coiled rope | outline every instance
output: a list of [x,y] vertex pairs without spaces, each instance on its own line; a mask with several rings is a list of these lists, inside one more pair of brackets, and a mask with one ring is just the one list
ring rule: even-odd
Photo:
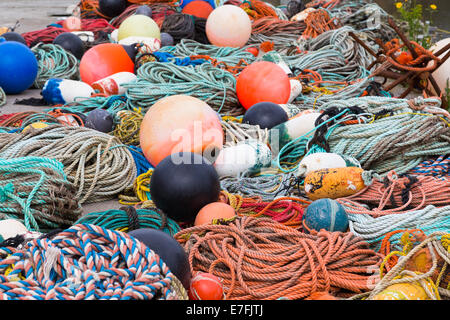
[[122,85],[127,89],[126,95],[128,102],[130,108],[141,108],[145,111],[158,100],[168,96],[179,94],[186,94],[200,99],[204,101],[219,113],[228,115],[243,114],[242,108],[239,104],[235,90],[236,81],[233,74],[206,63],[195,66],[177,66],[172,64],[155,62],[148,62],[140,67],[137,74],[138,80],[134,82]]
[[381,262],[380,256],[368,248],[368,244],[350,233],[330,233],[323,230],[316,235],[305,234],[266,218],[241,217],[225,224],[212,224],[193,227],[182,230],[175,237],[187,251],[192,271],[209,272],[223,279],[226,298],[231,300],[256,299],[262,300],[283,298],[292,299],[302,299],[317,291],[334,291],[336,295],[345,294],[341,291],[359,293],[368,290],[369,274],[368,269],[377,267]]
[[133,158],[128,148],[120,143],[115,137],[85,127],[72,127],[57,125],[51,125],[41,129],[30,130],[25,133],[0,133],[0,158],[8,159],[29,156],[50,158],[61,162],[68,179],[78,190],[76,196],[79,200],[80,204],[101,201],[113,198],[123,190],[132,185],[136,175],[136,169]]
[[31,49],[37,58],[38,64],[38,73],[34,85],[35,88],[42,89],[46,81],[51,78],[79,80],[79,62],[75,56],[59,45],[39,43]]
[[206,44],[210,44],[205,32],[206,24],[206,19],[196,17],[192,15],[181,13],[175,13],[165,17],[162,23],[161,27],[161,31],[170,34],[173,38],[175,44],[179,43],[182,39],[192,39],[200,43]]
[[117,116],[119,119],[119,123],[114,127],[113,135],[119,139],[125,144],[132,145],[138,145],[140,140],[139,139],[140,126],[144,117],[144,116],[140,110],[134,111],[124,110],[118,112]]
[[7,100],[6,95],[3,89],[0,86],[0,107],[6,104]]
[[49,230],[62,227],[67,227],[73,224],[81,215],[81,208],[77,200],[76,194],[77,190],[68,180],[63,170],[63,166],[60,162],[50,159],[42,157],[33,157],[32,156],[12,159],[0,159],[0,219],[15,219],[23,222],[26,228],[31,231],[36,231]]
[[179,225],[175,221],[168,217],[161,211],[157,209],[153,210],[149,209],[135,209],[132,205],[118,209],[113,209],[101,212],[94,212],[86,214],[76,221],[74,224],[93,224],[107,229],[128,232],[141,228],[150,228],[160,230],[172,236],[181,230]]
[[159,256],[141,242],[129,236],[125,233],[106,229],[98,226],[86,224],[78,224],[56,234],[52,239],[44,238],[36,239],[27,243],[24,248],[19,250],[11,247],[0,248],[0,299],[5,300],[142,300],[158,299],[169,300],[182,298],[173,285],[177,280]]

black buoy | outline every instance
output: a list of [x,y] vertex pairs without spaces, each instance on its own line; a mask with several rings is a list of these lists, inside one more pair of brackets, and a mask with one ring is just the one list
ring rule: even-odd
[[129,232],[128,235],[132,236],[143,243],[158,255],[187,290],[189,289],[191,278],[190,265],[185,251],[181,245],[171,236],[159,230],[148,228],[141,228]]
[[71,53],[80,61],[85,51],[85,48],[83,42],[77,35],[70,32],[66,32],[59,35],[53,40],[53,44],[59,45],[65,49],[67,51]]
[[161,46],[161,47],[168,46],[173,46],[174,44],[174,40],[173,38],[170,34],[163,32],[160,34]]
[[245,113],[242,122],[247,123],[253,125],[259,125],[263,129],[270,129],[275,126],[282,123],[288,121],[288,116],[286,112],[277,104],[270,102],[261,102],[255,104],[248,109]]
[[305,10],[305,6],[302,0],[290,0],[286,6],[286,14],[289,19],[291,18],[298,13],[304,10]]
[[128,4],[126,0],[100,0],[99,3],[99,11],[103,14],[111,18],[117,17],[118,16],[127,8],[127,4]]
[[0,36],[1,37],[5,38],[6,41],[14,41],[19,42],[27,46],[28,46],[25,39],[24,40],[23,36],[16,32],[11,32],[13,31],[4,33],[1,35]]
[[95,109],[92,111],[88,113],[85,125],[87,127],[101,132],[108,133],[112,131],[113,129],[113,125],[114,123],[112,115],[107,111],[103,109]]
[[148,17],[152,18],[152,8],[147,5],[140,5],[135,12],[135,14],[148,16]]
[[157,207],[167,214],[171,218],[176,221],[192,223],[200,209],[209,203],[218,201],[220,190],[220,184],[218,175],[214,167],[207,159],[196,153],[184,152],[179,152],[166,157],[157,165],[152,174],[150,185],[150,192],[151,198]]

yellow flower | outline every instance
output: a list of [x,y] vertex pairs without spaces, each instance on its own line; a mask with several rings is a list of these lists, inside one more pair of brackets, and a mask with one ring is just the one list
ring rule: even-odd
[[438,7],[434,4],[431,4],[430,7],[432,10],[436,10],[437,8]]
[[403,4],[400,2],[398,2],[395,4],[397,9],[398,9],[402,8]]

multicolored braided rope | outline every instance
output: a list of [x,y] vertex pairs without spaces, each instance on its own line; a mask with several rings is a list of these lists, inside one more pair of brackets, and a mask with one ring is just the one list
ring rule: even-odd
[[0,300],[147,300],[151,299],[166,300],[181,299],[187,295],[178,292],[180,288],[175,277],[158,255],[141,242],[125,233],[111,230],[89,224],[77,224],[57,234],[52,238],[42,237],[28,242],[20,249],[9,247],[0,247]]

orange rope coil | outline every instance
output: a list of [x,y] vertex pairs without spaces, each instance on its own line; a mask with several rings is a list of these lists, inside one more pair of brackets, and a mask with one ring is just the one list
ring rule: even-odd
[[185,249],[188,255],[192,272],[199,271],[212,273],[223,280],[226,298],[232,300],[263,300],[284,298],[289,299],[303,299],[315,292],[328,292],[335,296],[346,296],[370,290],[369,286],[379,278],[375,273],[382,260],[382,256],[370,249],[366,242],[350,233],[329,232],[322,230],[316,235],[306,234],[267,218],[239,217],[222,224],[213,224],[197,226],[185,229],[176,234],[175,238]]

